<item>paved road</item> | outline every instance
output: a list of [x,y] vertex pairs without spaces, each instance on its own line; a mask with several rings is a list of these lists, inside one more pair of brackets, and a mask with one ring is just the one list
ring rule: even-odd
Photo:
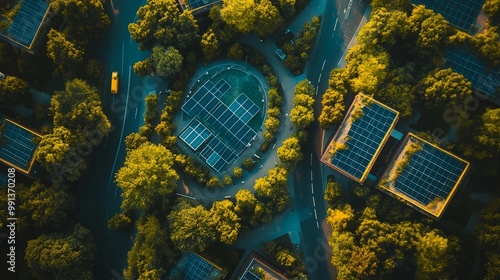
[[[84,175],[79,186],[77,198],[77,213],[79,222],[91,230],[97,246],[96,258],[94,266],[94,279],[121,279],[120,275],[126,264],[126,256],[133,243],[131,235],[108,230],[107,225],[107,220],[120,210],[120,191],[114,182],[114,174],[123,164],[126,155],[125,150],[124,138],[132,132],[136,132],[143,123],[144,101],[145,94],[156,87],[163,88],[165,84],[160,80],[156,80],[152,77],[141,78],[134,74],[131,67],[136,61],[144,59],[148,54],[138,50],[138,45],[131,40],[127,27],[129,23],[134,21],[137,9],[146,1],[133,1],[115,0],[106,2],[106,12],[111,17],[111,25],[109,30],[97,44],[92,47],[93,53],[106,64],[107,72],[103,106],[105,112],[112,124],[113,130],[107,138],[102,140],[94,149],[90,167]],[[120,82],[118,95],[114,96],[109,93],[111,71],[119,71]]]

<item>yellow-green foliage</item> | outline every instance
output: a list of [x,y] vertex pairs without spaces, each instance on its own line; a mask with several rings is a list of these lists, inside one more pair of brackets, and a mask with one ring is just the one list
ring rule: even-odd
[[350,115],[350,121],[353,122],[363,117],[364,113],[363,110],[363,106],[364,106],[362,102],[358,102],[354,104],[352,111]]
[[346,141],[342,143],[333,141],[332,142],[330,146],[329,156],[332,161],[336,156],[337,152],[340,151],[346,150],[348,149],[348,145],[346,144],[347,140]]
[[437,196],[427,205],[427,207],[429,211],[437,213],[439,210],[440,209],[442,208],[444,201],[441,197]]
[[392,173],[389,178],[389,182],[394,182],[400,174],[404,168],[408,165],[411,157],[417,152],[421,150],[422,150],[422,143],[414,141],[409,140],[410,144],[406,146],[403,157],[397,161],[395,163],[395,169]]

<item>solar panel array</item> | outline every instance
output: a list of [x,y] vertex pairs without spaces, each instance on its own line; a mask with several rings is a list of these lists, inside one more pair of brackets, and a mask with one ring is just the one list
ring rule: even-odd
[[231,87],[223,79],[216,84],[208,80],[181,108],[187,115],[192,117],[197,116],[207,122],[212,128],[220,133],[219,135],[235,150],[239,151],[245,148],[255,137],[257,133],[244,122],[223,103],[220,99]]
[[7,31],[8,34],[11,38],[27,47],[30,46],[38,30],[49,5],[48,5],[47,1],[39,0],[24,0],[21,8],[18,12],[13,22]]
[[[383,143],[384,139],[389,132],[398,115],[396,111],[385,107],[374,101],[370,106],[363,106],[364,115],[359,119],[354,121],[347,134],[350,140],[346,143],[349,149],[337,151],[336,156],[331,160],[331,164],[360,180],[368,169],[377,152]],[[359,94],[354,102],[362,102]]]
[[212,0],[189,0],[189,6],[191,9],[195,9],[206,5]]
[[243,275],[242,280],[262,280],[262,279],[250,271],[245,271],[247,272]]
[[245,123],[247,123],[260,111],[259,107],[244,94],[240,94],[229,106],[229,110],[235,114],[237,116]]
[[413,141],[419,141],[422,145],[422,150],[418,151],[412,155],[407,166],[401,172],[394,182],[395,189],[408,197],[417,201],[423,205],[427,205],[437,197],[441,198],[444,201],[448,197],[467,167],[467,163],[447,153],[413,137],[409,137]]
[[184,280],[207,280],[210,273],[214,266],[205,260],[192,253],[191,253],[188,258],[187,262],[184,268],[185,270],[185,275]]
[[238,155],[234,150],[229,147],[218,138],[214,136],[210,141],[205,147],[200,154],[200,157],[204,159],[210,167],[211,166],[214,170],[220,173],[230,164],[236,159]]
[[1,158],[14,165],[23,168],[28,169],[33,155],[35,150],[36,146],[32,141],[34,135],[30,132],[23,129],[11,123],[7,122],[7,125],[3,133],[3,137],[7,138],[7,144],[4,146],[0,146],[0,158]]
[[212,134],[207,128],[196,119],[193,119],[191,122],[180,135],[180,139],[187,143],[192,149],[196,151]]
[[446,57],[447,61],[452,69],[465,77],[473,84],[474,88],[494,98],[500,98],[497,94],[497,90],[500,85],[500,75],[498,70],[495,70],[488,73],[485,65],[479,58],[463,49],[457,48],[453,48],[447,52]]
[[485,1],[483,0],[438,0],[440,1],[432,0],[411,0],[415,4],[420,4],[424,5],[429,9],[431,9],[440,14],[453,25],[461,29],[466,31],[470,31],[472,25],[475,23],[476,19],[480,12]]

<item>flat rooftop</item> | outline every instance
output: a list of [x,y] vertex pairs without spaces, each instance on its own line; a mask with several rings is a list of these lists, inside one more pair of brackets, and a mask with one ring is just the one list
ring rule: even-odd
[[35,159],[34,156],[37,146],[36,141],[41,139],[43,136],[18,124],[10,120],[6,119],[2,120],[0,118],[0,161],[26,174],[29,174],[33,165]]
[[7,24],[7,26],[4,30],[0,30],[0,35],[17,45],[21,46],[30,50],[35,39],[46,16],[49,6],[48,2],[44,0],[15,0],[9,9],[11,10],[19,9],[12,20],[0,15],[0,21]]
[[399,113],[392,109],[368,96],[362,94],[358,94],[348,110],[338,130],[323,154],[321,161],[325,164],[357,182],[363,182],[366,178],[374,162],[388,138],[398,119]]
[[440,13],[450,24],[456,27],[465,31],[469,32],[476,21],[477,17],[479,14],[485,1],[483,0],[415,0],[411,0],[413,4],[426,6],[426,8],[434,10],[436,13]]
[[411,207],[424,214],[436,220],[440,218],[457,189],[465,174],[469,166],[469,163],[446,151],[422,139],[411,133],[409,133],[405,138],[378,184],[378,188],[384,192],[401,200]]

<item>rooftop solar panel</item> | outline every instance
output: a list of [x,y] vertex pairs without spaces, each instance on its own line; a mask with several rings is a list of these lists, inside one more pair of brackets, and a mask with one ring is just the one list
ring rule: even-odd
[[216,137],[213,137],[210,141],[201,152],[200,157],[204,159],[213,169],[220,173],[222,173],[227,167],[230,164],[237,158],[237,153]]
[[37,136],[27,130],[22,128],[11,122],[7,122],[7,126],[3,132],[3,137],[5,141],[4,145],[0,145],[0,158],[9,164],[21,168],[27,172],[30,168],[34,154],[37,146],[33,143],[33,139]]
[[196,151],[212,134],[207,128],[196,119],[193,119],[192,121],[185,129],[180,135],[179,138],[189,145],[192,149]]
[[[436,217],[439,217],[451,197],[469,165],[468,163],[453,155],[443,150],[436,147],[410,133],[396,155],[394,160],[383,176],[379,186],[384,190],[403,198],[419,208]],[[401,162],[407,162],[406,165],[401,167]]]
[[190,254],[188,258],[187,263],[184,269],[185,269],[185,275],[184,279],[187,280],[204,280],[208,279],[210,272],[214,267],[212,264],[194,254]]
[[484,63],[479,58],[463,49],[453,48],[447,52],[446,56],[447,62],[452,69],[465,77],[473,84],[474,88],[482,92],[495,99],[500,98],[500,96],[497,92],[497,90],[500,85],[500,75],[498,69],[488,72]]
[[415,4],[420,4],[424,5],[428,8],[433,10],[438,13],[442,14],[443,17],[456,27],[469,32],[471,28],[480,12],[485,1],[483,0],[442,0],[438,1],[434,0],[411,0]]
[[[192,117],[197,116],[205,121],[215,130],[220,133],[219,135],[224,138],[227,142],[234,150],[239,151],[244,150],[255,137],[257,133],[231,111],[229,107],[222,102],[212,91],[220,92],[221,96],[227,92],[230,86],[224,80],[220,80],[217,84],[208,81],[196,92],[186,102],[181,108],[188,116]],[[223,87],[223,91],[219,90]]]
[[[398,118],[398,112],[366,96],[358,94],[353,102],[338,132],[337,132],[322,158],[324,163],[340,171],[355,180],[361,182],[365,180],[371,167],[379,152],[389,135]],[[345,143],[346,146],[342,149],[338,149],[333,157],[330,155],[330,151],[335,143]],[[351,120],[353,112],[357,106],[361,106],[363,113],[359,119]]]
[[14,40],[19,43],[26,47],[30,46],[40,26],[46,12],[49,6],[47,2],[42,0],[24,0],[24,1],[13,22],[7,30],[7,35]]

